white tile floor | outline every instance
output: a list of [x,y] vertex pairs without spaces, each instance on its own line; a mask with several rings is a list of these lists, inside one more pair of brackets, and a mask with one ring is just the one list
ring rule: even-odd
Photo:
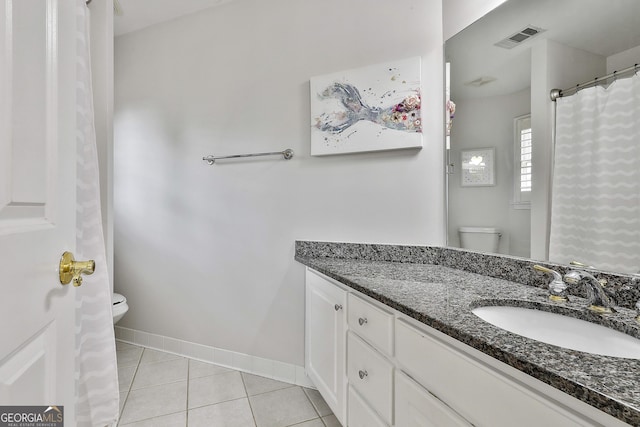
[[287,427],[341,427],[325,402],[317,391],[170,354],[117,341],[118,372],[120,384],[120,417],[119,426],[138,427]]

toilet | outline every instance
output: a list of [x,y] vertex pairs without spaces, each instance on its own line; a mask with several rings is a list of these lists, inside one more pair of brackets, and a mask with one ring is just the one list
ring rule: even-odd
[[499,229],[491,227],[459,227],[460,244],[462,248],[481,252],[498,253],[499,241],[501,234]]
[[112,298],[112,307],[113,321],[114,325],[122,318],[129,309],[126,298],[122,295],[117,293],[113,293]]

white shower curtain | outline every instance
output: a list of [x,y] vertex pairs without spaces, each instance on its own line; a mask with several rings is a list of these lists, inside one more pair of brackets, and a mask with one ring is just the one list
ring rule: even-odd
[[76,301],[76,417],[78,426],[102,427],[114,424],[118,417],[119,401],[116,354],[112,315],[111,289],[109,283],[101,215],[99,177],[93,106],[89,31],[90,15],[84,0],[76,0],[77,20],[77,133],[77,188],[76,259],[93,259],[96,263],[95,274],[86,277],[82,286],[75,289]]
[[636,75],[630,78],[617,80],[607,88],[597,86],[582,90],[575,95],[557,99],[555,160],[553,182],[549,257],[552,261],[566,263],[576,260],[606,270],[631,273],[640,271],[640,77]]

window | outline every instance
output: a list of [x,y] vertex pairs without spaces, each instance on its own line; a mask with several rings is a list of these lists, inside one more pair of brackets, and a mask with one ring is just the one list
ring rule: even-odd
[[514,170],[514,208],[519,209],[530,209],[530,198],[532,187],[532,139],[531,116],[529,115],[514,118],[515,136],[515,147],[514,151],[515,155]]

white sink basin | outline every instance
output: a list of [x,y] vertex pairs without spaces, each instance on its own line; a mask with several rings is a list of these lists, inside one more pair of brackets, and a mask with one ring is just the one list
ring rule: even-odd
[[550,344],[579,351],[608,356],[635,359],[640,359],[640,340],[628,335],[606,327],[571,317],[539,310],[519,307],[503,306],[484,306],[473,309],[473,313],[485,321],[498,327],[522,336]]

